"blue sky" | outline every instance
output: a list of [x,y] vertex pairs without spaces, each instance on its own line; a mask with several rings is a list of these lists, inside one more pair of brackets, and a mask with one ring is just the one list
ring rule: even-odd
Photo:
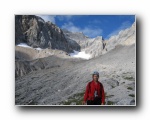
[[46,21],[50,21],[57,25],[59,27],[63,29],[66,29],[73,32],[82,32],[87,36],[93,38],[99,36],[103,36],[104,39],[107,39],[113,35],[117,35],[119,32],[120,31],[125,29],[131,27],[131,26],[135,21],[135,15],[37,15],[41,17]]

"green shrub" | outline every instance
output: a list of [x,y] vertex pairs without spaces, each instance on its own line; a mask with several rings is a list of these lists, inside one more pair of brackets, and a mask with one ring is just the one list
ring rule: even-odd
[[115,95],[106,95],[106,98],[110,98],[114,96]]
[[132,81],[134,80],[134,77],[130,76],[123,76],[124,79]]
[[107,105],[113,105],[114,103],[115,102],[109,101],[107,101]]
[[133,94],[129,94],[129,96],[134,97],[136,96]]
[[129,87],[126,89],[133,90],[133,88],[131,87]]
[[75,94],[67,99],[69,100],[67,101],[65,101],[61,104],[66,105],[71,105],[71,103],[76,103],[76,105],[82,105],[83,97],[84,96],[84,92],[79,93]]

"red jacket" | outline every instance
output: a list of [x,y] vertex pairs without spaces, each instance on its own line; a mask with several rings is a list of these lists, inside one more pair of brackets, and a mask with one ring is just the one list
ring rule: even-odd
[[103,85],[98,81],[96,85],[96,82],[93,80],[87,84],[86,89],[84,96],[84,101],[90,100],[94,100],[94,93],[96,89],[98,96],[99,97],[101,97],[102,101],[102,103],[105,103],[105,95]]

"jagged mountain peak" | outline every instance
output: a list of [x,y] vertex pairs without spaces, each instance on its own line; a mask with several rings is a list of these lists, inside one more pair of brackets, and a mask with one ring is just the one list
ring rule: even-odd
[[63,29],[63,32],[68,40],[69,39],[76,41],[83,40],[83,41],[86,40],[91,39],[87,36],[83,34],[85,33],[81,32],[72,32],[65,29]]
[[124,45],[122,46],[135,44],[136,40],[136,35],[135,26],[135,22],[134,22],[131,27],[124,30],[121,30],[118,34],[118,35],[111,36],[107,41],[106,43],[105,41],[106,47],[105,45],[105,50],[103,51],[106,51],[104,52],[109,51],[113,49],[118,45]]
[[25,43],[32,47],[37,48],[35,47],[46,48],[62,50],[66,52],[70,52],[73,51],[68,44],[66,39],[61,29],[51,22],[46,22],[41,18],[37,16],[31,15],[25,15],[19,16],[21,15],[16,15],[15,18],[15,41],[16,45],[20,43]]
[[83,32],[72,32],[68,30],[59,28],[57,25],[49,21],[45,22],[41,17],[32,15],[16,15],[15,18],[15,31],[16,29],[15,36],[15,41],[16,45],[20,43],[25,43],[30,46],[34,48],[41,48],[45,49],[46,48],[55,50],[56,49],[64,51],[68,54],[72,53],[74,50],[77,51],[82,51],[92,56],[91,58],[104,54],[113,49],[118,45],[131,45],[135,43],[135,23],[129,28],[120,31],[118,35],[112,36],[107,40],[104,40],[102,36],[98,36],[94,38],[90,38],[86,36]]

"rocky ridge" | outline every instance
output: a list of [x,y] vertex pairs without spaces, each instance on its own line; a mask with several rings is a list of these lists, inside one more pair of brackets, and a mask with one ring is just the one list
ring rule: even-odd
[[113,49],[118,45],[120,45],[120,44],[124,46],[124,45],[128,46],[126,45],[131,45],[135,43],[136,36],[135,31],[135,23],[133,23],[133,25],[131,27],[124,30],[120,31],[118,35],[111,36],[108,40],[103,40],[103,37],[101,36],[95,37],[97,38],[92,38],[92,39],[87,37],[82,33],[70,32],[65,30],[63,31],[68,41],[71,40],[76,41],[81,47],[81,51],[85,51],[86,53],[91,55],[91,58],[96,57],[100,55],[104,54]]
[[37,16],[31,15],[16,15],[15,18],[15,43],[16,45],[20,43],[26,43],[30,46],[34,48],[40,47],[41,48],[45,48],[56,49],[61,50],[67,52],[72,52],[72,48],[69,46],[68,42],[65,37],[61,29],[51,22],[46,22],[41,18]]

